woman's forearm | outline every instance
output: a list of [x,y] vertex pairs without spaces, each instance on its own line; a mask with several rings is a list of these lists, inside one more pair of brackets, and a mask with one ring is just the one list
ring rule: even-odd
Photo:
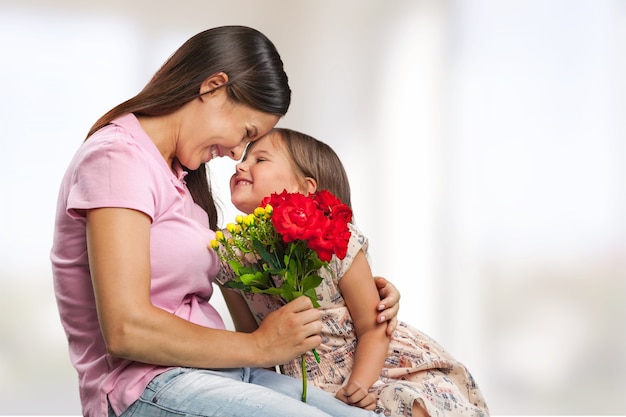
[[204,327],[190,322],[153,306],[130,312],[114,326],[109,326],[105,332],[105,339],[109,353],[115,356],[135,361],[165,366],[178,366],[208,368],[217,367],[255,366],[268,360],[258,347],[254,335]]
[[318,311],[310,307],[310,301],[304,296],[271,314],[257,330],[251,333],[245,333],[209,328],[195,324],[155,307],[138,308],[126,314],[124,319],[114,326],[108,326],[105,336],[109,352],[113,355],[136,361],[166,366],[179,366],[207,368],[254,367],[270,367],[290,360],[319,345],[321,324]]

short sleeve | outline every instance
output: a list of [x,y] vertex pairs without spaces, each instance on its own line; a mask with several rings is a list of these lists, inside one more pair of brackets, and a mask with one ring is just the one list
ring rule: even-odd
[[80,216],[79,212],[83,210],[105,207],[114,207],[134,209],[142,212],[154,219],[155,211],[155,198],[154,175],[158,175],[152,168],[147,158],[152,158],[139,146],[123,134],[121,129],[114,127],[110,127],[105,135],[88,139],[78,155],[68,195],[67,208],[68,214],[73,217]]
[[368,244],[368,240],[363,234],[355,225],[350,223],[349,228],[351,233],[346,256],[343,260],[339,260],[335,257],[336,265],[334,265],[335,271],[334,275],[339,279],[347,272],[357,254],[362,250],[367,256]]

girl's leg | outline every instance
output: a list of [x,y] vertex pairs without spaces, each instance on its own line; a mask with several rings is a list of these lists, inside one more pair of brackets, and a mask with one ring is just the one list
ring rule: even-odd
[[179,368],[164,373],[154,378],[147,387],[141,397],[124,412],[121,417],[170,417],[174,416],[233,417],[291,417],[295,416],[310,417],[332,417],[331,415],[301,401],[263,386],[247,382],[249,375],[249,369],[208,370]]
[[[351,417],[367,417],[382,416],[382,415],[356,407],[348,405],[337,399],[332,395],[308,383],[307,388],[307,401],[306,403],[319,409],[332,416]],[[270,388],[275,391],[297,400],[302,404],[301,400],[302,390],[302,380],[294,378],[271,371],[256,368],[250,370],[250,382]],[[292,415],[298,415],[296,412]]]

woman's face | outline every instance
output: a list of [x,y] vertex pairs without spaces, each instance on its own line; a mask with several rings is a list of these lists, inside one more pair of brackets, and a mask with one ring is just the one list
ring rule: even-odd
[[235,160],[240,159],[247,144],[259,138],[271,130],[279,120],[279,116],[263,112],[244,105],[232,102],[228,97],[225,89],[221,88],[194,101],[185,115],[181,124],[179,136],[176,146],[175,156],[181,164],[192,170],[197,169],[201,163],[205,163],[216,157],[227,156]]
[[263,198],[275,192],[279,193],[285,190],[289,192],[303,192],[303,179],[296,175],[292,162],[276,133],[272,132],[258,140],[251,149],[247,151],[244,159],[236,165],[236,171],[230,179],[231,201],[236,208],[244,213],[252,213],[254,209],[258,207]]

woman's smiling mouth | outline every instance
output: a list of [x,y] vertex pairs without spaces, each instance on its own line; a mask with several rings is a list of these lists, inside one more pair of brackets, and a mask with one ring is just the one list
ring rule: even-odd
[[211,160],[216,158],[221,157],[220,151],[218,147],[214,145],[213,147],[212,145],[210,152]]

